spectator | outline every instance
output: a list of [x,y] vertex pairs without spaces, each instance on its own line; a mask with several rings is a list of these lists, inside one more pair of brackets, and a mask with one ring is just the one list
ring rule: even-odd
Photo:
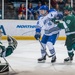
[[57,2],[57,0],[51,0],[51,6],[54,8],[56,8]]
[[65,4],[65,6],[71,6],[71,4],[70,0],[67,0]]
[[47,6],[49,5],[47,1],[46,2],[45,0],[44,5],[48,5]]
[[34,20],[34,12],[31,1],[28,5],[28,19],[30,20]]
[[65,6],[70,6],[70,4],[69,3],[65,3]]
[[71,4],[71,0],[67,0],[67,3],[70,4]]
[[35,8],[34,6],[34,12],[35,16],[34,14],[36,20],[37,20],[39,15],[41,15],[39,13],[39,9],[42,4],[40,3],[42,2],[38,2],[38,4]]
[[59,10],[63,12],[64,9],[62,8],[66,5],[65,4],[63,0],[59,0],[58,2],[59,8]]
[[58,20],[64,19],[63,18],[63,12],[59,10],[59,5],[57,3],[56,8],[58,14],[56,18]]
[[2,19],[2,6],[0,2],[0,19]]
[[24,4],[21,4],[18,11],[19,15],[18,13],[18,18],[21,19],[26,19],[26,9]]
[[[17,17],[17,13],[15,11],[15,7],[14,9],[13,3],[8,4],[6,7],[5,5],[5,9],[4,18],[7,19],[16,19]],[[7,10],[6,11],[6,9],[7,9]]]
[[49,1],[50,0],[41,0],[39,1],[43,4],[41,5],[48,5]]

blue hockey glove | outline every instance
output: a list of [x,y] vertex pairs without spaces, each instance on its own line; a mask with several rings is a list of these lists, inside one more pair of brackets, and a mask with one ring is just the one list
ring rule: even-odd
[[40,39],[41,35],[41,33],[37,32],[34,37],[35,37],[36,40]]

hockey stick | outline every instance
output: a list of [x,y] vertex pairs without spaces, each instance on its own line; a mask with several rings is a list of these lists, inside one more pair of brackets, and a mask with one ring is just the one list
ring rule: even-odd
[[31,32],[35,31],[36,30],[31,30],[26,32],[25,32],[21,35],[24,35]]
[[9,66],[10,67],[12,71],[16,73],[13,68],[12,68],[8,62],[5,58],[4,56],[3,58]]
[[[39,38],[38,40],[39,42],[43,49],[44,49],[44,48]],[[52,57],[54,55],[48,55],[47,51],[46,54],[48,57]]]

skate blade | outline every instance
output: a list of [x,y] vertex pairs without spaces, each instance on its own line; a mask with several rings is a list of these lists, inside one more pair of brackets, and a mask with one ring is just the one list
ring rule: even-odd
[[57,61],[55,60],[56,61],[51,61],[51,63],[55,63]]
[[55,62],[51,62],[52,64],[56,63],[56,60]]
[[38,61],[38,63],[45,63],[45,60],[41,61]]
[[52,65],[55,65],[56,61],[55,62],[51,62]]
[[72,61],[64,61],[65,64],[72,64]]

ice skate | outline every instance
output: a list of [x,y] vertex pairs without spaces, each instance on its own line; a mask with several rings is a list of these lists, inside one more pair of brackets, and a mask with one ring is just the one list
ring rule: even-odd
[[46,54],[45,56],[38,59],[38,63],[45,63],[46,58]]
[[10,47],[11,46],[15,49],[17,46],[17,42],[13,37],[9,36],[7,36],[7,40]]
[[56,56],[53,56],[51,60],[51,64],[52,63],[56,62]]
[[71,62],[73,59],[73,57],[68,57],[64,59],[64,62]]

